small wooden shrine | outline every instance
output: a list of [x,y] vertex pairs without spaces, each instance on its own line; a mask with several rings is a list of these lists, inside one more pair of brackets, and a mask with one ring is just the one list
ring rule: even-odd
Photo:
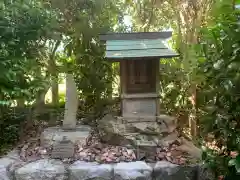
[[122,116],[125,120],[134,121],[155,119],[160,114],[159,95],[159,66],[160,58],[171,58],[179,55],[164,45],[163,41],[171,37],[173,33],[169,32],[142,32],[140,33],[116,33],[104,34],[100,35],[100,40],[105,41],[106,43],[106,56],[109,60],[116,61],[120,63],[120,80],[122,104],[121,107]]

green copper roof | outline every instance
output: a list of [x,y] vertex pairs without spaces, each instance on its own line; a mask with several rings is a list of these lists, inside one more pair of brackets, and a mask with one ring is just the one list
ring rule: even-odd
[[107,51],[116,50],[133,50],[150,49],[164,49],[166,48],[164,44],[163,44],[161,40],[152,40],[145,39],[141,40],[110,40],[106,42],[107,47]]
[[170,36],[168,32],[163,32],[161,33],[130,33],[103,35],[101,39],[106,41],[106,58],[113,59],[133,58],[148,57],[175,57],[179,55],[164,45],[163,41]]

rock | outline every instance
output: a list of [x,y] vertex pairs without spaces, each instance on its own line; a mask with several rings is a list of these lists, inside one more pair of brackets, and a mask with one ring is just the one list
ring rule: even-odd
[[16,160],[6,157],[4,157],[0,159],[0,163],[1,167],[8,168],[13,164]]
[[122,135],[109,132],[110,133],[108,133],[105,135],[101,137],[101,141],[104,143],[105,143],[115,146],[124,146],[133,145],[135,144],[134,140],[126,137]]
[[19,151],[17,150],[13,150],[9,152],[6,156],[6,157],[16,160],[20,161],[21,160],[19,155]]
[[201,153],[202,155],[201,149],[197,148],[191,141],[189,141],[182,137],[181,139],[182,145],[177,147],[176,146],[176,150],[180,150],[180,151],[188,153],[190,155],[195,158],[200,159],[201,159]]
[[98,121],[98,129],[104,134],[106,133],[121,134],[121,135],[125,133],[126,127],[121,121],[114,117],[110,114],[108,114],[103,117],[103,118]]
[[173,124],[177,124],[177,122],[176,118],[171,116],[162,114],[163,115],[159,115],[158,117],[158,121],[164,121],[164,123],[168,125],[168,126]]
[[159,115],[157,119],[157,123],[158,122],[165,125],[168,133],[172,133],[177,127],[177,119],[174,117],[166,115]]
[[27,164],[20,168],[15,171],[15,176],[16,180],[54,180],[52,179],[61,180],[66,180],[67,178],[67,172],[65,168],[63,163],[61,161],[55,160],[43,159],[41,160],[40,160]]
[[89,126],[81,125],[80,125],[75,128],[76,129],[70,130],[65,130],[60,127],[50,127],[44,130],[44,131],[41,135],[41,146],[46,148],[50,147],[54,144],[56,144],[63,140],[64,137],[66,137],[66,139],[71,141],[73,143],[79,143],[83,145],[87,143],[86,142],[87,139],[90,135],[91,128]]
[[24,163],[20,158],[18,151],[14,150],[14,151],[9,152],[6,156],[0,159],[0,165],[1,171],[0,176],[0,180],[5,180],[7,175],[9,179],[13,179],[13,171],[18,167],[22,166]]
[[8,175],[7,168],[2,165],[0,165],[0,180],[10,180],[9,176]]
[[171,180],[175,179],[182,180],[196,180],[197,172],[197,167],[195,166],[181,166],[165,161],[161,161],[157,162],[154,168],[154,171],[153,176],[155,179],[156,180]]
[[[14,171],[16,167],[20,167],[20,166],[25,163],[24,162],[20,160],[18,156],[17,155],[16,153],[15,156],[11,158],[10,159],[11,155],[10,157],[11,154],[8,154],[7,156],[0,159],[0,180],[5,180],[5,179],[7,180],[7,178],[12,179],[13,175],[13,169]],[[16,159],[13,159],[14,158]]]
[[114,168],[114,179],[117,180],[152,180],[151,174],[152,174],[153,169],[148,165],[145,162],[139,161],[135,162],[131,162],[127,163],[124,162],[116,164],[116,165]]
[[174,132],[176,133],[171,133],[171,134],[165,137],[160,140],[159,139],[159,144],[163,146],[166,146],[167,147],[175,141],[178,140],[178,133]]
[[132,126],[135,128],[137,132],[145,134],[154,135],[158,135],[164,132],[168,132],[168,128],[167,127],[164,123],[150,122],[135,122],[137,123],[132,123]]
[[113,169],[111,165],[105,164],[97,164],[99,163],[77,161],[69,167],[69,180],[112,180],[113,178]]
[[101,136],[101,140],[102,142],[117,146],[123,146],[132,145],[134,144],[134,140],[130,137],[129,136],[125,136],[126,132],[126,129],[128,129],[128,125],[122,123],[121,121],[109,114],[108,114],[102,118],[98,123],[98,128],[100,131]]
[[199,165],[198,168],[198,176],[197,180],[211,180],[216,179],[216,178],[213,172],[209,169],[203,165]]
[[15,173],[16,169],[20,168],[27,164],[27,162],[19,161],[17,161],[13,163],[7,170],[8,170],[8,174],[11,180],[14,179],[15,180],[15,179],[14,176],[15,178]]

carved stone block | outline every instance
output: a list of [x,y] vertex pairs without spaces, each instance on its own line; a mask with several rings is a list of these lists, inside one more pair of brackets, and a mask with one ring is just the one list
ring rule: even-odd
[[75,150],[74,143],[72,143],[69,139],[68,141],[65,137],[63,140],[58,143],[54,145],[53,146],[52,152],[51,154],[51,158],[56,159],[72,158],[74,155]]
[[150,141],[142,140],[138,140],[137,143],[137,159],[141,160],[144,159],[148,161],[154,161],[155,159],[156,150],[157,146],[154,142]]

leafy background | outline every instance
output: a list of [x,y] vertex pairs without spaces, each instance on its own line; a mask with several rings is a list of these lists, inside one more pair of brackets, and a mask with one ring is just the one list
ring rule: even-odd
[[[120,32],[159,31],[169,29],[173,30],[173,38],[168,42],[170,46],[180,54],[180,58],[166,59],[160,59],[161,65],[159,71],[161,79],[160,83],[161,107],[161,112],[176,116],[180,127],[193,137],[197,144],[204,146],[203,160],[214,169],[217,175],[236,175],[236,171],[239,171],[240,156],[232,157],[231,152],[239,152],[240,134],[240,123],[239,118],[240,106],[239,81],[240,76],[239,11],[236,7],[240,2],[229,0],[201,0],[197,1],[191,0],[130,0],[121,1],[93,0],[86,1],[74,0],[18,0],[6,1],[2,0],[0,4],[0,121],[0,152],[5,152],[24,137],[26,126],[37,129],[45,120],[48,124],[55,123],[62,117],[65,102],[64,94],[59,93],[59,86],[62,82],[65,74],[70,72],[74,74],[80,102],[78,115],[79,119],[84,118],[95,119],[103,114],[107,107],[118,102],[119,65],[115,63],[112,64],[104,58],[104,46],[98,39],[100,33],[113,32]],[[45,95],[51,88],[51,102],[45,102]],[[216,149],[210,149],[205,144],[211,140]],[[130,23],[126,23],[126,18],[130,19]],[[229,168],[229,164],[236,169]],[[190,116],[195,117],[190,120]]]

